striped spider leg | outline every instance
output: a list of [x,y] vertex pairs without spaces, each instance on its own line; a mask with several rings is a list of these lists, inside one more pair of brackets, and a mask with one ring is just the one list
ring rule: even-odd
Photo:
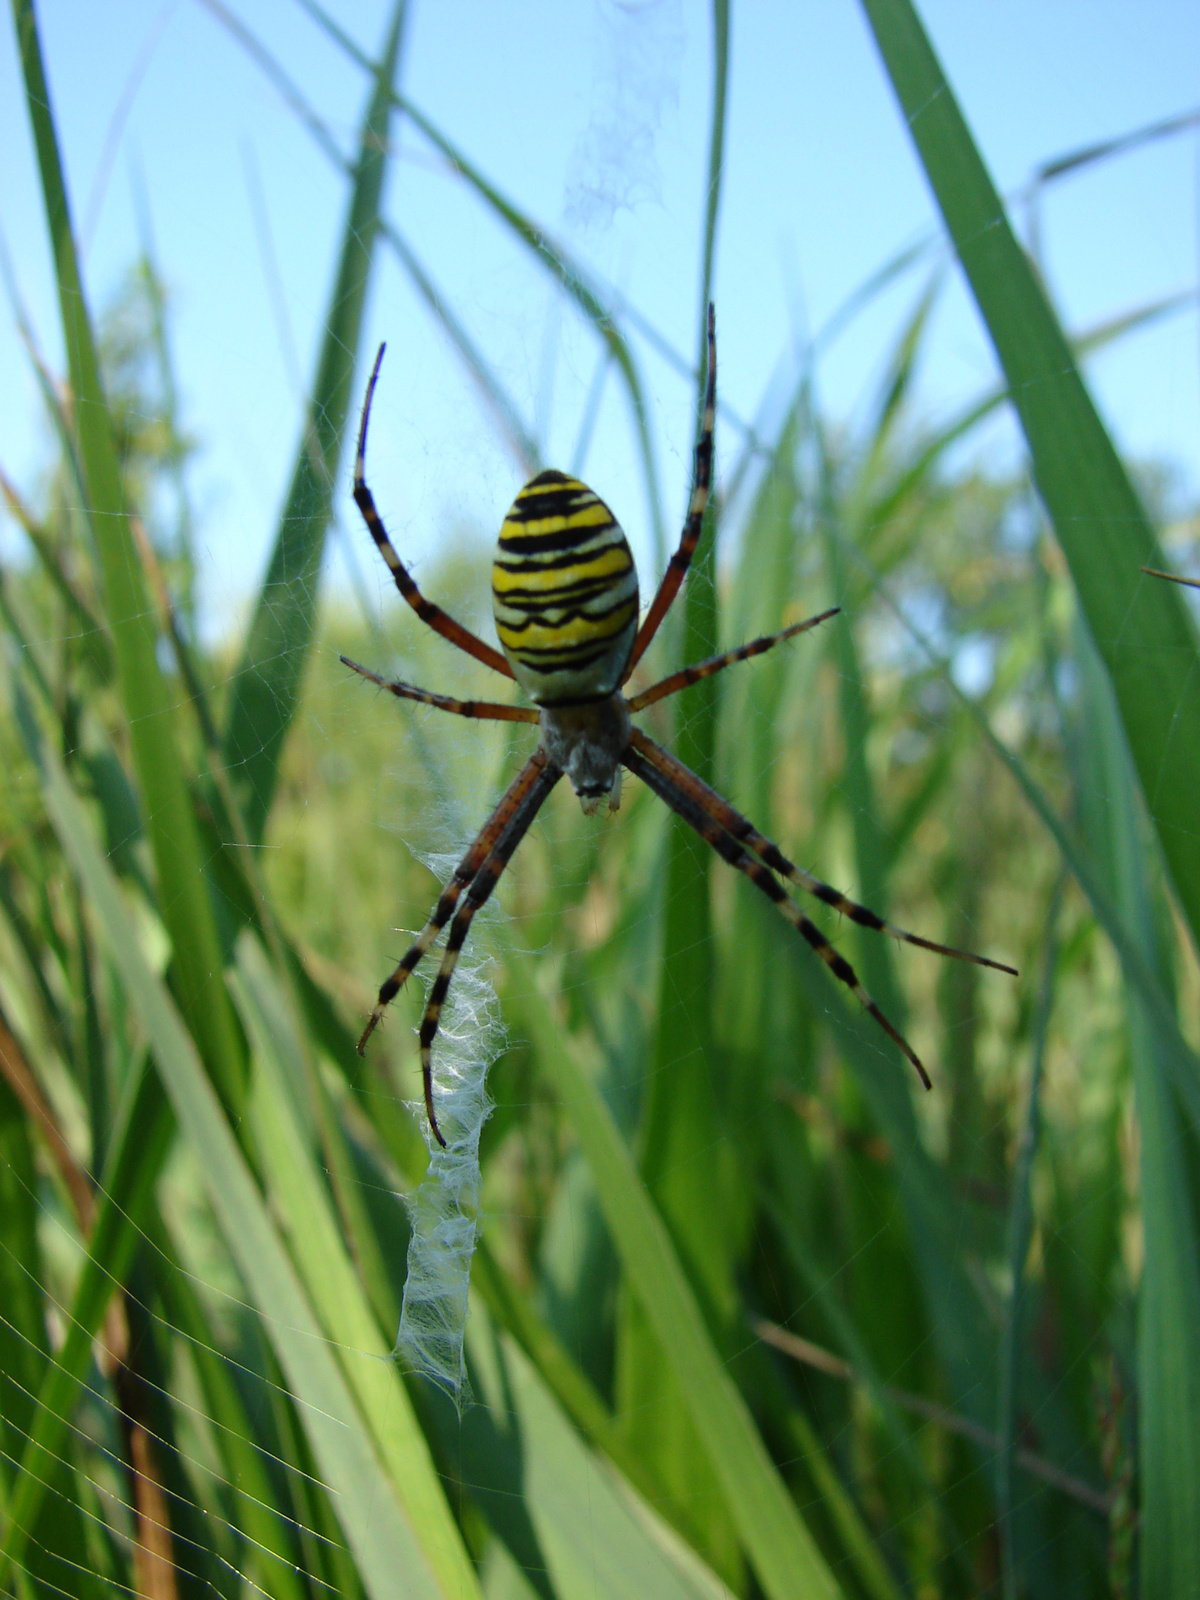
[[715,419],[716,353],[715,334],[715,308],[710,301],[707,311],[707,381],[700,435],[694,451],[693,484],[687,516],[678,546],[671,558],[649,609],[637,633],[633,648],[621,680],[622,684],[627,681],[654,637],[680,589],[700,538],[711,486]]
[[[377,1000],[357,1045],[359,1053],[364,1055],[368,1040],[393,1000],[453,915],[443,965],[429,993],[420,1031],[420,1048],[425,1106],[432,1131],[443,1148],[446,1142],[439,1128],[433,1103],[431,1047],[449,983],[474,912],[488,899],[516,847],[562,772],[550,765],[540,747],[515,778],[467,850],[438,899],[426,923],[396,967],[380,987]],[[524,708],[484,708],[417,690],[401,697],[418,699],[476,720],[511,720],[492,717],[492,711]],[[394,691],[411,689],[409,685],[394,685],[356,667],[360,674]],[[468,891],[465,905],[458,909],[464,890]]]
[[921,1059],[870,996],[851,966],[784,890],[773,873],[781,875],[858,924],[945,957],[962,960],[1017,976],[1016,969],[990,958],[932,941],[896,926],[794,864],[716,791],[641,731],[634,729],[622,762],[644,782],[730,865],[743,872],[776,905],[831,971],[846,986],[910,1061],[927,1090],[933,1086]]
[[841,607],[833,607],[810,618],[683,669],[659,681],[626,701],[630,712],[637,712],[728,667],[761,654],[778,644],[811,629],[840,612]]
[[429,991],[419,1031],[419,1044],[427,1112],[434,1135],[442,1146],[447,1145],[435,1118],[432,1096],[432,1045],[438,1029],[441,1011],[474,915],[489,898],[514,853],[551,791],[563,775],[561,769],[546,759],[540,746],[526,769],[534,768],[533,778],[526,793],[499,834],[472,880],[464,901],[451,922],[439,969]]
[[1148,575],[1167,580],[1182,586],[1200,588],[1200,579],[1192,578],[1143,565],[1140,570]]
[[365,453],[371,408],[386,344],[381,342],[368,384],[361,420],[354,465],[353,497],[366,525],[392,576],[398,591],[423,622],[461,650],[509,679],[515,677],[512,668],[502,655],[427,599],[422,593],[394,549],[365,478]]
[[339,660],[360,676],[393,694],[398,698],[411,700],[471,719],[537,723],[539,714],[531,707],[473,700],[462,700],[424,690],[401,681],[386,679],[341,654]]
[[[402,597],[428,626],[459,649],[510,680],[515,676],[506,658],[424,596],[394,549],[365,478],[365,453],[372,403],[386,345],[381,343],[369,380],[363,406],[354,464],[353,496],[365,523]],[[489,861],[492,850],[536,783],[540,770],[532,759],[506,792],[461,862],[414,944],[380,989],[377,1001],[358,1043],[360,1055],[390,1002],[454,912],[462,892]],[[342,662],[363,677],[400,697],[415,700],[467,717],[490,720],[537,721],[537,713],[530,708],[455,699],[385,679],[343,656]],[[431,1126],[440,1143],[444,1144],[434,1113],[428,1048],[422,1047],[425,1103]],[[531,814],[521,831],[533,820]]]

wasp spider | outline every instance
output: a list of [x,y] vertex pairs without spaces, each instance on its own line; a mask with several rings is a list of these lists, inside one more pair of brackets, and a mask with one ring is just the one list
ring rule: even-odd
[[400,593],[427,626],[526,691],[534,707],[460,700],[383,678],[342,656],[346,666],[395,695],[465,717],[538,724],[539,745],[496,806],[448,882],[422,931],[382,987],[358,1045],[361,1053],[387,1007],[449,921],[441,965],[428,996],[419,1033],[425,1103],[432,1131],[443,1146],[432,1095],[431,1050],[445,998],[473,917],[488,898],[551,790],[566,773],[585,813],[618,807],[622,766],[634,773],[727,861],[760,889],[910,1060],[928,1089],[930,1078],[912,1048],[872,1000],[852,968],[783,889],[781,877],[864,926],[937,953],[1016,974],[1000,962],[938,944],[898,928],[794,864],[728,802],[631,722],[633,713],[817,625],[836,613],[836,608],[670,675],[628,699],[622,691],[680,589],[700,536],[712,475],[716,363],[713,310],[708,312],[708,372],[704,416],[695,454],[693,487],[685,527],[651,605],[640,625],[638,580],[629,544],[608,506],[584,484],[557,471],[543,471],[522,488],[502,525],[492,572],[494,614],[502,655],[423,596],[390,542],[365,479],[365,448],[370,410],[383,354],[381,347],[368,385],[354,466],[354,498]]

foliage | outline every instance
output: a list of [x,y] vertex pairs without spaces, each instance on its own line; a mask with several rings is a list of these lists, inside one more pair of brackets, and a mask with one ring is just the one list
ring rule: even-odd
[[[618,819],[584,818],[568,793],[554,795],[478,933],[508,1030],[481,1145],[484,1227],[474,1269],[466,1354],[476,1404],[464,1412],[390,1359],[403,1288],[409,1198],[425,1173],[411,992],[361,1061],[353,1039],[382,968],[381,929],[422,924],[436,889],[425,861],[456,849],[528,750],[529,728],[455,723],[348,682],[338,652],[440,688],[449,651],[397,603],[387,637],[313,596],[347,422],[361,309],[377,233],[403,5],[372,78],[331,315],[295,473],[257,615],[236,667],[194,637],[192,537],[163,296],[148,260],[95,339],[80,281],[31,3],[14,0],[72,364],[66,394],[44,385],[61,453],[37,510],[10,494],[33,555],[0,575],[6,665],[0,805],[0,1592],[418,1595],[1098,1595],[1182,1595],[1200,1584],[1197,1030],[1189,771],[1200,744],[1172,747],[1162,707],[1190,716],[1196,639],[1181,595],[1140,575],[1151,525],[1079,382],[1072,354],[1138,325],[1136,318],[1068,343],[1011,233],[914,15],[901,0],[867,5],[901,103],[942,105],[913,132],[1012,386],[1048,366],[1064,380],[1056,406],[1021,408],[1038,484],[982,474],[951,451],[1005,399],[995,394],[933,433],[912,403],[912,380],[940,277],[921,286],[867,421],[847,433],[822,412],[815,355],[729,475],[717,547],[688,601],[686,636],[730,646],[837,603],[832,624],[648,713],[651,731],[706,761],[723,791],[787,850],[904,927],[1014,961],[1019,983],[829,925],[883,1007],[938,1069],[928,1097],[751,885],[684,847],[651,797],[631,783]],[[636,360],[605,293],[443,141],[464,184],[534,250],[611,351],[647,438]],[[441,603],[470,623],[487,588],[486,554],[470,545],[429,578]],[[1080,530],[1116,494],[1127,511],[1097,563]],[[972,255],[971,206],[992,208],[991,256]],[[714,100],[721,107],[727,14],[719,5]],[[455,692],[483,689],[482,673],[456,661]],[[665,630],[653,664],[672,663],[683,630]]]

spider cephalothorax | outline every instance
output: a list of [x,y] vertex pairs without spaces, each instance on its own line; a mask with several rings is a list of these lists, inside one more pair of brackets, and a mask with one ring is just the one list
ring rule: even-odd
[[556,471],[541,472],[520,491],[502,526],[492,573],[494,615],[503,656],[423,597],[389,540],[365,480],[365,448],[370,409],[383,351],[381,347],[368,385],[355,462],[354,498],[402,596],[435,631],[500,674],[517,681],[539,708],[455,699],[386,679],[342,657],[347,666],[396,695],[467,717],[539,724],[540,742],[464,856],[421,933],[384,984],[358,1045],[361,1053],[387,1006],[449,921],[444,956],[428,996],[419,1034],[426,1108],[433,1133],[443,1145],[433,1099],[431,1052],[442,1006],[472,917],[486,901],[547,796],[565,773],[587,814],[604,802],[617,809],[622,766],[633,772],[726,860],[765,893],[840,981],[848,987],[914,1065],[926,1087],[931,1083],[915,1052],[870,998],[851,967],[783,889],[782,877],[862,925],[932,951],[1012,973],[1003,963],[926,940],[896,927],[797,866],[722,797],[632,723],[632,715],[670,694],[803,632],[834,615],[838,607],[721,655],[682,669],[628,699],[622,691],[680,589],[701,533],[712,473],[716,365],[713,310],[708,308],[708,371],[704,414],[695,453],[693,489],[683,532],[647,614],[638,626],[638,581],[628,541],[611,511],[585,484]]

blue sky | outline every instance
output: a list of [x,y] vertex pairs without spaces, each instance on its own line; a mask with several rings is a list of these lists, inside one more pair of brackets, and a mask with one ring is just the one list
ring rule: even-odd
[[[131,171],[141,171],[160,266],[173,298],[172,334],[187,426],[201,446],[190,478],[201,516],[201,585],[210,628],[224,628],[253,590],[269,548],[298,437],[302,391],[313,368],[345,203],[344,183],[263,75],[198,0],[123,0],[120,5],[43,0],[38,14],[93,310],[107,302],[139,246]],[[694,352],[711,72],[710,11],[693,0],[561,4],[545,0],[412,0],[402,87],[507,193],[631,300],[679,351]],[[734,0],[726,177],[716,273],[722,395],[746,418],[755,415],[782,359],[891,253],[935,227],[934,209],[860,9],[852,0]],[[1019,190],[1041,160],[1200,105],[1200,8],[1191,0],[1008,0],[1004,5],[925,0],[921,13],[999,187]],[[408,127],[401,127],[386,207],[515,397],[549,460],[569,465],[597,358],[597,343],[558,299],[547,276],[495,224]],[[390,342],[372,433],[371,478],[397,541],[422,566],[464,528],[492,535],[523,476],[395,260],[380,252],[363,349]],[[1056,184],[1041,201],[1042,262],[1068,327],[1085,327],[1198,282],[1197,134],[1149,146]],[[1200,328],[1194,308],[1108,351],[1087,372],[1104,414],[1127,453],[1174,462],[1186,495],[1200,491]],[[0,229],[39,339],[54,364],[62,361],[46,234],[10,24],[0,26]],[[345,150],[352,147],[367,88],[361,73],[290,0],[230,0],[235,10],[288,69]],[[990,349],[956,273],[945,292],[921,374],[920,400],[930,419],[949,415],[995,377]],[[826,354],[819,376],[824,407],[840,420],[858,416],[924,276],[907,277]],[[0,313],[0,464],[32,493],[51,446],[8,308]],[[584,472],[628,528],[643,566],[652,557],[626,407],[611,381]],[[688,485],[689,387],[641,345],[669,528],[680,516]],[[342,25],[373,55],[385,28],[383,3],[330,4]],[[390,604],[350,504],[347,484],[338,507],[378,602]],[[999,426],[973,448],[1000,463],[1017,448],[1011,429]],[[728,465],[737,443],[727,428],[719,456]]]

